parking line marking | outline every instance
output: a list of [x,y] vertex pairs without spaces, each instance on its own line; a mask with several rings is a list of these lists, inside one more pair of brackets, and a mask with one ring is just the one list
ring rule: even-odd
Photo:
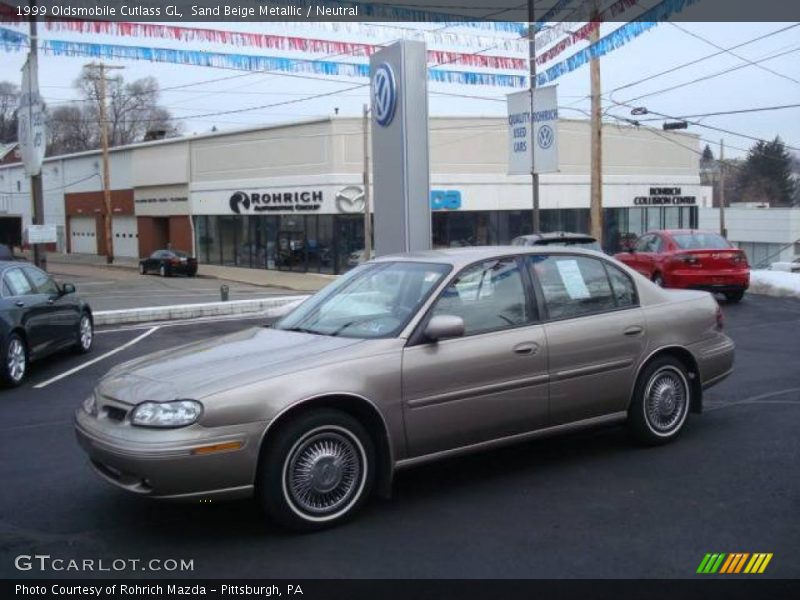
[[34,389],[40,389],[82,370],[87,367],[119,352],[139,342],[159,329],[159,326],[155,326],[139,336],[116,348],[104,354],[78,366],[52,378],[43,382],[33,386]]

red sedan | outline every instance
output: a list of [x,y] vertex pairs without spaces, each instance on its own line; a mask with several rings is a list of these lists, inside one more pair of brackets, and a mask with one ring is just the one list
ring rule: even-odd
[[749,284],[749,267],[746,255],[717,233],[697,230],[664,230],[644,233],[627,251],[614,255],[618,259],[663,287],[701,289],[725,295],[729,302],[740,302]]

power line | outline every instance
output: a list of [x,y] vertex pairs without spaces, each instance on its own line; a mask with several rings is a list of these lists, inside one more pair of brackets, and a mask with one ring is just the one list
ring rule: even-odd
[[[749,108],[733,110],[712,112],[708,113],[683,115],[675,119],[696,118],[749,113],[771,111],[796,108],[800,108],[800,104],[790,104],[788,105],[784,105],[764,107]],[[639,119],[639,121],[644,122],[663,120],[659,118],[653,118],[651,119]]]
[[682,32],[724,52],[740,60],[748,63],[759,68],[760,69],[784,79],[800,84],[800,80],[794,78],[783,73],[781,73],[763,65],[753,62],[749,59],[740,55],[713,42],[704,37],[681,26],[671,21],[668,23]]

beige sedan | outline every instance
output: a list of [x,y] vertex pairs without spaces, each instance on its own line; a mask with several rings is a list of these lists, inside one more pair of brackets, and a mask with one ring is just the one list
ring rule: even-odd
[[140,496],[198,501],[224,497],[254,496],[273,519],[295,529],[316,529],[350,518],[372,493],[388,494],[397,469],[571,429],[625,421],[633,435],[646,444],[662,444],[679,436],[690,412],[701,412],[703,390],[731,373],[735,346],[722,331],[722,316],[716,301],[707,292],[663,290],[615,260],[596,252],[566,248],[485,247],[456,249],[383,257],[357,267],[309,299],[272,327],[255,328],[135,359],[111,370],[75,414],[76,435],[100,477]]

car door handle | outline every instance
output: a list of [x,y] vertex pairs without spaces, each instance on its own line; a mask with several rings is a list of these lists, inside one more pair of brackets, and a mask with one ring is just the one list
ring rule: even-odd
[[21,301],[16,301],[15,304],[15,306],[20,307],[24,307],[25,305],[25,303]]
[[643,327],[641,326],[632,326],[624,330],[624,335],[629,336],[633,336],[641,334],[643,331]]
[[54,304],[54,300],[55,299],[51,298],[49,299],[48,299],[47,303],[49,304],[47,305],[51,305]]
[[513,348],[513,352],[517,354],[526,355],[533,355],[537,353],[539,349],[539,344],[532,342],[528,342],[524,343],[520,343]]

